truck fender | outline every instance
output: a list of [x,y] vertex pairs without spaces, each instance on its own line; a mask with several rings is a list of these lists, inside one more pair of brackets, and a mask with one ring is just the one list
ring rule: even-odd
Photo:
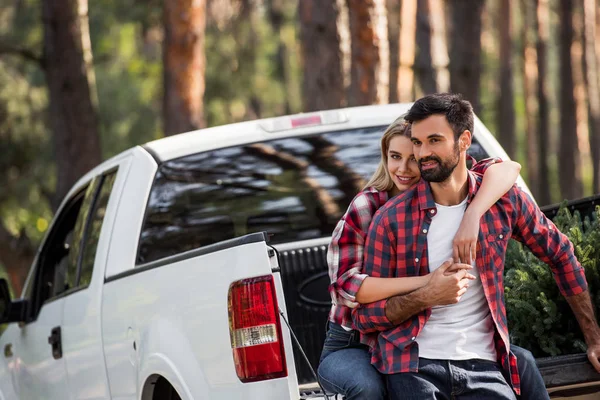
[[148,391],[149,387],[154,384],[159,376],[167,380],[180,396],[183,399],[191,399],[193,398],[188,388],[185,384],[181,375],[173,363],[162,354],[153,354],[148,357],[146,364],[140,375],[141,388],[139,392],[141,400],[152,400],[151,391]]
[[176,322],[162,319],[153,321],[146,331],[141,335],[139,372],[138,376],[140,400],[148,400],[143,397],[145,385],[154,379],[156,375],[160,375],[169,382],[178,393],[182,399],[190,399],[208,398],[208,392],[204,375],[196,359],[188,338],[184,335]]

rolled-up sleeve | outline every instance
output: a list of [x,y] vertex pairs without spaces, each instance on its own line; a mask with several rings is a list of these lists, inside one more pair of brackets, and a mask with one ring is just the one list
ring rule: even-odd
[[362,273],[362,265],[364,242],[364,235],[355,228],[351,222],[341,219],[335,229],[328,249],[327,256],[331,285],[331,289],[335,292],[338,304],[342,304],[348,307],[353,308],[357,307],[356,294],[367,275]]
[[492,165],[503,162],[501,158],[494,157],[496,158],[489,158],[483,159],[477,162],[471,167],[471,171],[477,173],[484,174],[487,169]]
[[327,254],[327,260],[331,286],[332,298],[335,303],[352,308],[357,307],[356,294],[367,276],[363,271],[363,259],[365,239],[369,227],[374,215],[381,205],[383,199],[378,191],[365,191],[358,194],[351,203],[347,211],[334,230]]
[[[365,246],[365,250],[363,266],[363,272],[369,276],[378,277],[393,277],[392,273],[395,269],[396,256],[395,241],[394,236],[387,223],[387,218],[383,215],[386,213],[378,213],[373,220],[369,229]],[[385,311],[387,300],[383,300],[363,305],[353,310],[352,314],[353,322],[356,328],[363,333],[368,333],[386,330],[394,327],[387,317]]]
[[570,241],[542,212],[533,201],[528,194],[517,188],[512,188],[518,215],[516,227],[513,237],[523,243],[542,261],[549,265],[560,291],[563,296],[572,296],[586,291],[588,286],[584,270],[575,256],[573,245]]

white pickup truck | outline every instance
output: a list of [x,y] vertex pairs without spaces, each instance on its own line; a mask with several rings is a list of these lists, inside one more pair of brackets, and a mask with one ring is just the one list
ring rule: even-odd
[[[362,107],[246,122],[177,135],[133,148],[108,160],[81,178],[66,196],[36,256],[21,298],[11,301],[5,281],[0,281],[0,322],[10,323],[0,338],[0,400],[77,399],[151,400],[156,399],[296,399],[322,396],[310,375],[287,325],[287,314],[314,367],[323,338],[328,304],[324,255],[331,231],[348,204],[374,170],[379,159],[379,140],[385,127],[408,109],[409,104]],[[566,396],[600,391],[597,380],[578,375],[579,382],[561,380],[562,373],[553,373],[553,391]],[[477,158],[506,155],[487,129],[477,120],[472,154]],[[577,356],[572,362],[589,369]]]

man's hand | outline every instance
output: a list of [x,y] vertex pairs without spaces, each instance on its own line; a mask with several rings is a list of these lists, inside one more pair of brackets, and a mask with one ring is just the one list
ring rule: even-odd
[[469,286],[468,282],[476,277],[467,272],[472,266],[467,264],[455,263],[451,260],[448,260],[432,273],[429,281],[424,288],[428,294],[428,301],[431,306],[454,304],[457,303],[467,290]]
[[591,363],[597,372],[600,373],[600,343],[597,343],[590,346],[588,346],[587,352],[588,358]]
[[461,262],[467,264],[472,264],[476,257],[476,250],[477,242],[480,226],[480,216],[477,214],[468,213],[469,209],[465,213],[458,230],[453,241],[453,257],[455,262],[457,263]]
[[388,299],[385,305],[385,315],[391,323],[398,325],[420,312],[434,306],[452,304],[457,303],[468,288],[468,282],[476,278],[467,271],[473,268],[471,265],[456,263],[451,259],[442,264],[438,269],[428,275],[429,279],[428,283],[424,286],[410,293],[403,295],[394,296]]

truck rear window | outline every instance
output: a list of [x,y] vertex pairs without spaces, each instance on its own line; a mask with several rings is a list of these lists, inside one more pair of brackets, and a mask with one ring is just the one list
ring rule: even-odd
[[[151,192],[141,236],[137,263],[142,264],[254,232],[267,231],[273,244],[325,237],[329,235],[355,195],[359,192],[376,169],[380,157],[379,153],[380,139],[386,126],[327,133],[309,137],[282,139],[194,154],[166,162],[159,167]],[[474,142],[470,152],[478,159],[487,156],[482,148]]]

